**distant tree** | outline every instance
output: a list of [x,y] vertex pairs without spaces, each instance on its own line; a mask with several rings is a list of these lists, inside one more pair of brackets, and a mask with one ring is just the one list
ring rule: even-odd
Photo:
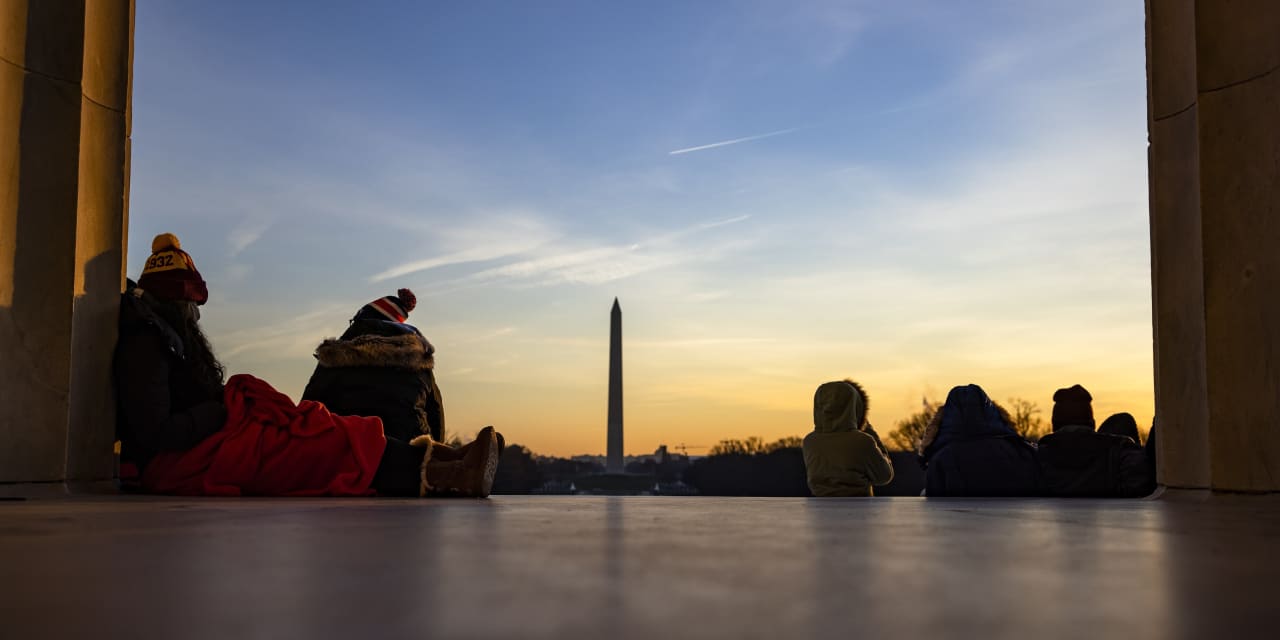
[[765,452],[765,443],[759,436],[752,436],[745,439],[728,439],[722,440],[711,448],[709,452],[709,456],[733,455],[752,455]]
[[446,428],[442,434],[442,442],[447,445],[453,448],[461,447],[464,444],[460,436],[455,432],[453,432]]
[[896,451],[916,451],[927,426],[942,404],[922,397],[922,408],[917,412],[898,422],[895,430],[888,434],[886,445],[888,449]]
[[683,481],[703,495],[760,496],[809,496],[801,447],[803,439],[798,436],[787,436],[766,444],[761,437],[752,436],[744,439],[724,439],[711,449],[709,455],[693,462],[683,469]]
[[703,495],[744,496],[809,496],[803,457],[800,448],[782,448],[767,453],[747,454],[734,453],[708,456],[695,461],[683,472],[683,481]]
[[572,459],[543,457],[537,459],[540,472],[545,482],[557,482],[567,484],[580,476],[604,472],[604,465]]
[[1010,398],[1006,407],[1012,420],[1015,431],[1022,437],[1031,442],[1035,442],[1048,433],[1049,428],[1040,417],[1041,411],[1036,403],[1020,398]]
[[803,438],[799,436],[788,436],[779,439],[765,446],[765,452],[771,452],[786,449],[798,449],[802,448]]
[[528,448],[515,444],[509,444],[503,449],[495,475],[492,493],[499,494],[527,494],[541,487],[544,481],[537,462]]

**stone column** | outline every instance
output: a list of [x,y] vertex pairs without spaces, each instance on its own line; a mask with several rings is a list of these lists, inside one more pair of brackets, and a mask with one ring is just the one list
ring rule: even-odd
[[1280,490],[1280,303],[1275,302],[1280,286],[1280,117],[1280,4],[1268,0],[1147,0],[1151,227],[1158,436],[1161,484],[1171,487],[1255,492]]
[[1160,483],[1172,487],[1205,488],[1210,485],[1209,430],[1206,383],[1203,270],[1199,198],[1198,121],[1195,57],[1195,0],[1147,0],[1149,149],[1149,184],[1156,412]]
[[57,1],[5,0],[0,3],[0,362],[0,482],[40,482],[108,478],[115,417],[110,407],[109,364],[124,247],[124,195],[127,182],[128,82],[132,43],[132,0]]
[[1206,348],[1213,488],[1246,491],[1280,491],[1280,4],[1272,0],[1199,0],[1196,9],[1196,57],[1199,114],[1200,195],[1204,262]]
[[67,454],[67,480],[88,480],[108,478],[112,472],[115,404],[110,371],[117,333],[119,293],[123,290],[127,241],[127,208],[130,162],[133,0],[89,0],[86,4],[80,134],[80,154],[73,298],[69,434]]

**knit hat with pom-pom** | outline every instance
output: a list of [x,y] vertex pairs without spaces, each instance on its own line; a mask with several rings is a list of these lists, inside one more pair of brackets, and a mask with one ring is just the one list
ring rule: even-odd
[[353,321],[365,319],[386,320],[401,323],[406,321],[409,313],[416,307],[416,296],[408,288],[400,288],[395,296],[385,296],[377,299],[363,306],[352,319]]
[[207,287],[189,254],[182,250],[179,239],[173,233],[162,233],[155,237],[152,244],[152,251],[138,280],[138,287],[161,299],[192,302],[203,305],[208,299]]

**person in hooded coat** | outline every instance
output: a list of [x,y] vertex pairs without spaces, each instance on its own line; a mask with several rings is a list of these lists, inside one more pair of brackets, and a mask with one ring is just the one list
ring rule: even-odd
[[303,399],[319,401],[338,414],[382,417],[387,435],[407,441],[419,435],[428,434],[437,442],[443,441],[445,430],[442,395],[434,377],[434,347],[415,326],[406,323],[408,314],[416,308],[416,296],[408,289],[399,289],[396,295],[379,298],[358,310],[341,338],[324,340],[314,352],[318,363],[303,393]]
[[1111,415],[1098,426],[1097,433],[1125,437],[1138,444],[1142,443],[1135,418],[1130,414],[1126,412],[1122,412]]
[[[1092,395],[1079,384],[1056,391],[1053,397],[1055,403],[1051,419],[1053,432],[1039,439],[1038,458],[1049,494],[1061,497],[1140,497],[1148,495],[1154,490],[1154,479],[1143,448],[1130,436],[1095,431],[1091,403]],[[1124,414],[1115,417],[1108,429],[1126,429]],[[1136,424],[1129,415],[1127,422],[1132,423],[1132,431],[1136,436]]]
[[814,430],[804,438],[802,449],[809,489],[814,496],[826,497],[839,496],[873,496],[873,487],[889,483],[893,478],[893,466],[885,448],[874,429],[867,420],[868,398],[863,388],[856,382],[845,380],[825,383],[819,386],[814,395]]
[[953,388],[926,428],[921,440],[919,451],[921,462],[926,468],[926,496],[1032,496],[1041,494],[1041,483],[1037,464],[1035,447],[1019,436],[1014,429],[1009,414],[990,399],[981,387],[971,384]]
[[[434,376],[434,347],[415,326],[407,323],[408,314],[417,307],[417,299],[410,289],[402,288],[395,295],[379,298],[363,306],[352,318],[346,331],[338,338],[325,340],[316,348],[317,365],[303,393],[303,399],[320,402],[336,413],[348,415],[375,416],[382,418],[388,436],[407,441],[426,434],[433,442],[433,457],[439,461],[459,460],[467,456],[468,446],[452,447],[445,443],[445,418],[441,391]],[[500,453],[506,444],[502,434],[495,432]]]
[[113,363],[117,402],[122,484],[154,493],[186,495],[456,495],[482,497],[489,493],[498,461],[498,439],[491,427],[481,432],[463,460],[435,461],[431,437],[424,435],[407,440],[386,437],[381,418],[334,415],[321,404],[305,400],[296,404],[262,380],[241,374],[224,382],[225,372],[199,326],[199,307],[208,300],[207,286],[175,235],[162,233],[152,242],[152,252],[136,285],[131,281],[121,300],[118,340]]

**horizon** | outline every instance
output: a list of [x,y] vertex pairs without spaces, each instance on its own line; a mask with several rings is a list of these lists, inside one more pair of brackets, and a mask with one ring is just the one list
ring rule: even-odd
[[420,300],[410,319],[433,342],[449,431],[466,438],[488,423],[539,455],[567,457],[605,450],[609,306],[617,296],[624,312],[625,455],[647,455],[661,445],[706,449],[727,438],[802,436],[812,430],[812,393],[821,382],[849,377],[868,389],[870,420],[880,434],[957,384],[978,383],[1000,404],[1016,396],[1036,403],[1047,423],[1053,391],[1079,382],[1093,392],[1095,419],[1127,410],[1147,429],[1154,414],[1143,9],[1130,3],[990,0],[961,6],[925,1],[882,6],[864,2],[602,5],[591,3],[424,5],[413,3],[137,3],[128,276],[137,278],[154,234],[176,232],[210,286],[202,324],[229,373],[255,374],[297,400],[315,364],[311,353],[322,338],[339,335],[360,305],[408,286]]

